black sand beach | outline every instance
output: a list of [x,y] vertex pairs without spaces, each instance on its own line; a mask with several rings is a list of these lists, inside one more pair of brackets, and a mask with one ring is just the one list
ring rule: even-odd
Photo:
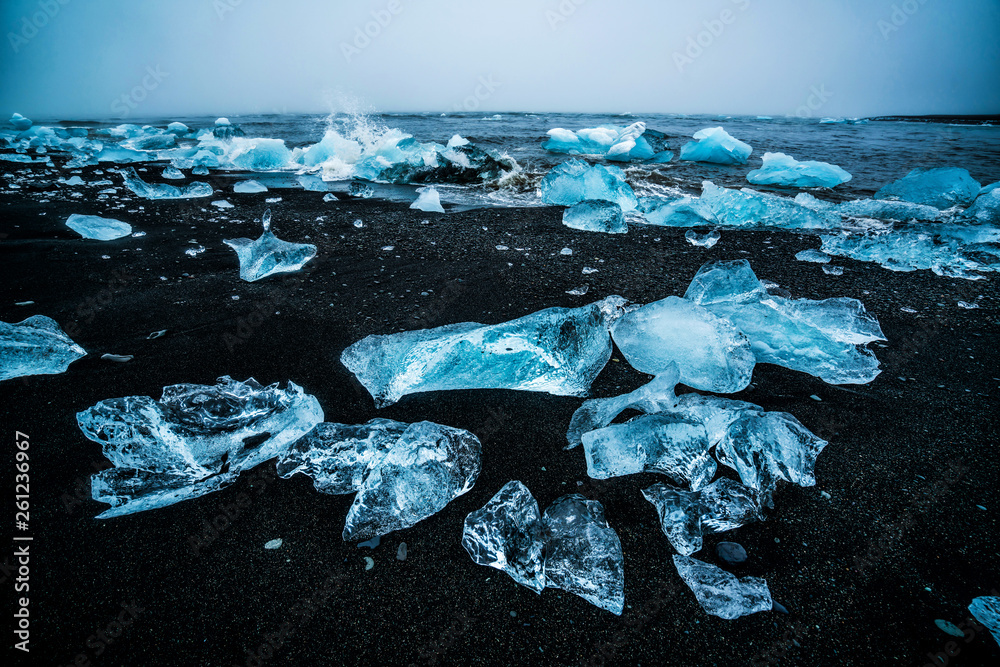
[[[322,193],[287,190],[240,196],[228,188],[215,196],[236,206],[221,213],[206,200],[145,202],[129,195],[126,209],[111,211],[92,194],[38,204],[38,193],[6,191],[0,203],[0,319],[14,323],[37,313],[52,317],[90,354],[63,373],[0,383],[4,438],[28,434],[31,460],[30,654],[14,652],[23,665],[404,665],[408,664],[511,665],[922,665],[957,640],[950,666],[998,664],[1000,649],[986,632],[965,643],[938,630],[934,619],[962,623],[973,598],[1000,587],[998,438],[1000,317],[996,278],[975,282],[836,259],[845,274],[828,276],[819,265],[794,261],[795,252],[819,245],[815,237],[787,233],[722,231],[722,240],[710,251],[690,245],[678,229],[633,226],[624,237],[578,232],[560,225],[561,208],[471,210],[439,215],[371,199],[322,203]],[[751,388],[732,397],[790,413],[830,443],[818,459],[816,488],[781,485],[767,521],[710,537],[699,557],[716,564],[715,545],[724,540],[741,542],[751,556],[735,573],[762,576],[789,614],[761,613],[729,622],[706,614],[678,576],[652,506],[639,493],[658,477],[642,475],[600,481],[588,479],[582,450],[564,451],[565,430],[581,399],[511,391],[459,391],[412,395],[381,411],[338,359],[344,348],[364,336],[467,321],[502,322],[549,306],[579,306],[615,293],[641,303],[679,294],[707,260],[748,258],[757,275],[805,298],[856,297],[879,319],[889,343],[874,348],[885,370],[871,385],[838,387],[787,369],[758,364]],[[482,472],[473,490],[409,530],[388,536],[372,551],[340,539],[351,497],[318,494],[306,477],[279,480],[270,461],[218,493],[152,511],[97,522],[104,505],[90,500],[89,476],[105,464],[98,445],[83,438],[74,414],[104,398],[159,394],[165,385],[212,382],[221,375],[267,383],[293,381],[318,398],[329,421],[359,423],[380,416],[406,421],[429,420],[470,430],[483,441]],[[462,521],[512,478],[526,483],[543,508],[564,493],[579,493],[602,502],[625,556],[626,609],[620,618],[556,589],[537,596],[499,571],[474,564],[461,545]],[[221,239],[260,235],[257,219],[270,206],[279,238],[319,245],[319,255],[299,273],[251,284],[240,281],[235,253]],[[63,224],[70,213],[95,213],[127,221],[147,236],[107,242],[83,240]],[[616,353],[592,387],[596,398],[630,391],[648,380]],[[102,353],[135,355],[127,364],[100,360]],[[11,586],[13,555],[8,547],[3,577]],[[281,549],[263,550],[264,542],[281,537]],[[409,547],[405,562],[395,557],[402,541]],[[6,447],[7,471],[13,466],[14,447]],[[207,251],[192,258],[183,251],[200,246]],[[585,297],[565,292],[589,284]],[[980,297],[978,310],[957,308]]]

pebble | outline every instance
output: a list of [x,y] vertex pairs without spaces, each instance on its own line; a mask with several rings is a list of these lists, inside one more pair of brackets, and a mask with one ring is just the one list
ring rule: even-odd
[[274,550],[280,548],[284,542],[281,538],[277,538],[269,541],[265,543],[264,548],[270,550]]
[[397,560],[401,561],[405,561],[407,557],[407,544],[403,541],[398,547],[396,556]]
[[106,353],[101,356],[101,359],[114,362],[123,363],[127,362],[133,359],[133,355],[122,355]]
[[736,564],[745,562],[748,557],[746,550],[740,544],[732,542],[720,542],[717,546],[717,554],[720,559],[729,564]]
[[943,619],[936,619],[934,622],[939,629],[948,634],[957,637],[964,637],[964,632],[952,623]]
[[375,563],[373,558],[371,557],[365,557],[364,559],[366,564],[365,566],[365,570],[371,570],[374,566]]

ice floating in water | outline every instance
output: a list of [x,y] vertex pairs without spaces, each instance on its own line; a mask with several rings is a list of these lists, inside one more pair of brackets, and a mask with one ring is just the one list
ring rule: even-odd
[[699,226],[715,222],[715,217],[707,203],[696,197],[684,197],[674,200],[658,198],[645,197],[640,199],[639,208],[642,213],[646,223],[659,226],[682,227],[688,227]]
[[349,510],[343,533],[344,541],[357,541],[407,528],[443,509],[451,500],[469,491],[474,485],[480,471],[481,461],[481,443],[471,432],[424,421],[409,425],[364,480]]
[[749,385],[756,360],[749,339],[729,321],[690,301],[675,296],[671,296],[635,309],[620,318],[612,330],[613,339],[630,364],[641,372],[656,375],[665,372],[671,363],[676,363],[680,371],[680,381],[693,388],[720,393],[736,393]]
[[388,335],[371,335],[349,346],[341,356],[341,361],[373,396],[377,407],[390,405],[409,393],[454,389],[497,388],[547,392],[558,395],[583,396],[611,356],[610,326],[620,313],[624,298],[613,296],[581,308],[549,308],[508,322],[492,325],[468,322]]
[[981,186],[965,169],[949,167],[929,169],[918,168],[913,170],[906,176],[880,189],[874,196],[878,199],[899,199],[940,209],[945,209],[955,206],[969,206],[979,194]]
[[463,532],[463,545],[475,562],[505,571],[518,583],[538,593],[547,587],[561,589],[581,597],[594,605],[620,616],[624,607],[624,575],[622,550],[618,536],[606,522],[602,505],[577,494],[563,496],[552,503],[541,518],[536,500],[520,481],[510,481],[484,507],[467,515]]
[[134,168],[130,167],[120,171],[126,186],[135,194],[146,199],[173,199],[207,197],[214,193],[212,186],[202,182],[195,182],[180,188],[165,184],[149,184],[143,181],[137,174]]
[[[794,300],[769,294],[754,274],[747,259],[706,264],[697,272],[684,297],[727,320],[748,337],[757,362],[771,363],[811,374],[833,384],[862,384],[870,382],[879,374],[878,361],[873,353],[862,346],[868,343],[885,339],[876,319],[869,315],[860,301],[848,298],[836,298],[817,301],[804,299]],[[824,242],[823,250],[829,252]]]
[[971,207],[962,213],[962,219],[971,224],[982,225],[991,225],[1000,226],[1000,190],[994,189],[979,195]]
[[445,211],[441,204],[438,191],[433,187],[428,187],[421,192],[416,200],[411,204],[410,208],[430,212],[435,212],[444,213]]
[[721,478],[697,491],[688,491],[657,483],[643,490],[643,496],[656,508],[664,534],[679,553],[688,556],[703,548],[703,535],[728,531],[754,521],[764,520],[763,513],[755,492],[741,484],[726,478]]
[[755,185],[776,185],[792,187],[822,187],[831,188],[851,180],[851,174],[839,167],[828,163],[813,161],[804,161],[800,162],[784,153],[764,153],[762,167],[748,173],[747,180]]
[[183,123],[174,121],[168,124],[166,129],[168,133],[169,132],[179,136],[188,134],[190,131],[189,127]]
[[693,230],[688,230],[685,234],[686,240],[693,245],[710,249],[721,239],[721,235],[719,231],[713,230],[701,235]]
[[795,259],[799,261],[826,264],[831,261],[831,257],[824,252],[814,249],[808,249],[799,252],[795,255]]
[[8,122],[16,131],[25,131],[32,127],[32,121],[19,113],[14,112]]
[[562,220],[564,225],[574,229],[617,234],[622,233],[627,233],[629,227],[625,221],[621,207],[616,203],[603,200],[584,200],[568,208],[564,211]]
[[71,214],[66,221],[67,226],[80,234],[83,238],[107,241],[129,236],[132,232],[132,228],[129,224],[113,219],[90,215]]
[[163,178],[177,180],[185,178],[184,174],[178,169],[172,166],[168,166],[163,170],[162,175]]
[[547,132],[549,138],[542,146],[546,151],[576,155],[603,155],[609,160],[621,161],[646,160],[658,163],[668,162],[673,158],[668,149],[665,135],[658,131],[647,129],[645,123],[638,122],[626,127],[607,125],[575,131],[559,128],[555,128]]
[[233,188],[234,193],[254,193],[267,192],[268,188],[262,184],[254,180],[244,180],[236,183]]
[[213,132],[213,136],[218,139],[225,140],[229,140],[235,137],[241,137],[246,136],[244,132],[239,126],[231,124],[228,118],[223,117],[216,120],[214,124]]
[[545,175],[540,184],[541,200],[546,203],[569,206],[585,200],[604,200],[616,203],[626,212],[636,209],[638,201],[631,188],[625,180],[624,174],[619,168],[602,165],[591,166],[581,160],[573,159],[556,166]]
[[268,208],[262,216],[263,234],[255,240],[245,238],[229,239],[222,241],[236,251],[240,264],[240,275],[243,280],[252,282],[274,274],[298,271],[317,254],[317,247],[311,244],[295,244],[278,239],[271,231],[270,226],[271,214]]
[[635,409],[648,413],[654,413],[664,411],[676,405],[677,399],[673,390],[679,379],[679,371],[676,364],[671,364],[664,372],[645,385],[628,394],[608,398],[587,400],[573,413],[567,434],[567,449],[573,448],[581,444],[583,434],[608,425],[622,412],[627,409]]
[[244,383],[223,376],[215,386],[186,384],[165,387],[159,402],[145,395],[105,400],[77,414],[77,422],[86,437],[102,445],[103,453],[116,466],[100,472],[92,477],[92,497],[111,506],[97,518],[107,518],[166,506],[224,488],[232,484],[241,472],[279,455],[292,443],[323,420],[323,412],[317,400],[291,381],[283,391],[277,383],[264,387],[251,378]]
[[693,135],[694,140],[685,144],[681,149],[680,160],[704,162],[733,165],[738,164],[746,164],[752,150],[749,145],[731,136],[721,127],[702,129]]
[[1000,597],[996,596],[982,596],[974,599],[968,608],[971,614],[992,633],[996,641],[1000,644]]
[[678,573],[695,595],[699,603],[708,614],[730,620],[743,616],[772,609],[773,601],[765,580],[753,577],[739,578],[713,565],[682,555],[674,555],[673,560]]
[[35,315],[17,323],[0,322],[0,381],[23,376],[64,373],[72,362],[86,355],[85,350],[71,340],[53,319],[42,315]]

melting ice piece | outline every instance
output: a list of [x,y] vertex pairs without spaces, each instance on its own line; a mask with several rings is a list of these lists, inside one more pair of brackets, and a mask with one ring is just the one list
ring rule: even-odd
[[673,561],[680,576],[694,593],[699,603],[708,614],[730,620],[746,615],[771,610],[773,605],[771,595],[765,580],[753,577],[739,578],[713,565],[682,555],[673,555]]
[[664,371],[647,384],[628,394],[608,398],[587,400],[573,413],[567,433],[568,449],[573,448],[583,443],[581,439],[583,434],[608,425],[622,412],[627,409],[635,409],[648,413],[660,412],[673,407],[678,402],[673,390],[679,379],[679,371],[677,365],[672,362]]
[[254,193],[267,192],[268,188],[262,184],[255,180],[245,180],[236,183],[233,188],[234,193]]
[[764,520],[763,513],[755,492],[742,484],[726,478],[721,478],[697,491],[688,491],[657,483],[642,491],[644,497],[656,508],[664,534],[679,553],[688,556],[703,548],[703,535],[728,531],[754,521]]
[[505,572],[518,583],[540,594],[546,586],[543,557],[544,547],[541,517],[537,502],[528,489],[519,481],[510,481],[483,507],[465,518],[462,545],[477,564],[493,567]]
[[733,227],[772,227],[794,229],[823,229],[838,228],[842,225],[840,216],[829,212],[813,210],[799,204],[794,200],[759,192],[749,188],[736,190],[719,187],[708,181],[703,181],[702,204],[707,207],[717,224]]
[[146,199],[174,199],[207,197],[213,194],[213,188],[205,182],[195,182],[181,188],[165,184],[149,184],[143,181],[137,174],[134,168],[130,167],[120,171],[126,186],[135,194]]
[[0,381],[23,376],[50,374],[58,374],[64,372],[72,362],[86,355],[85,350],[70,339],[53,319],[42,315],[35,315],[17,323],[0,322]]
[[642,213],[646,223],[659,226],[684,227],[699,226],[715,222],[715,217],[707,203],[696,197],[685,197],[671,200],[651,197],[644,197],[640,199],[639,209]]
[[543,145],[543,149],[556,153],[603,155],[609,160],[619,161],[646,160],[658,163],[669,162],[672,156],[668,149],[665,135],[658,131],[647,129],[645,123],[640,121],[626,127],[606,125],[595,128],[586,128],[576,132],[562,128],[555,128],[547,132],[549,139]]
[[610,326],[620,313],[625,300],[617,295],[577,309],[549,308],[511,321],[493,325],[468,322],[388,335],[371,335],[347,347],[340,360],[372,395],[378,408],[390,405],[409,393],[454,389],[495,388],[543,391],[558,395],[583,396],[611,356]]
[[733,165],[738,164],[746,164],[752,150],[749,145],[732,137],[721,127],[702,129],[693,135],[694,141],[688,142],[681,148],[680,160],[704,162]]
[[365,479],[348,513],[343,534],[344,541],[357,541],[407,528],[443,509],[450,501],[470,490],[475,483],[481,468],[481,443],[471,432],[424,421],[410,424],[390,450]]
[[14,112],[8,122],[16,131],[25,131],[31,128],[33,122],[19,113]]
[[833,384],[866,384],[880,373],[874,353],[862,346],[868,343],[885,339],[876,319],[868,314],[859,300],[845,298],[836,298],[817,301],[804,299],[794,300],[768,294],[753,272],[747,259],[706,264],[697,272],[684,297],[729,321],[748,337],[757,362],[771,363],[811,374]]
[[701,235],[693,230],[688,230],[685,234],[686,240],[693,245],[710,249],[721,239],[721,235],[719,231],[713,230]]
[[962,219],[972,224],[1000,226],[1000,190],[994,189],[979,195],[971,207],[962,213]]
[[223,241],[236,251],[240,264],[240,275],[243,280],[251,282],[259,280],[274,274],[298,271],[317,254],[316,245],[308,244],[296,244],[280,240],[270,230],[270,208],[263,214],[262,221],[264,230],[262,236],[255,240],[245,238],[229,239]]
[[589,477],[602,479],[645,472],[656,472],[666,475],[679,484],[689,485],[694,490],[709,484],[717,469],[716,461],[710,456],[706,428],[699,423],[675,414],[659,413],[639,416],[624,424],[616,424],[582,434],[582,438]]
[[543,520],[548,538],[546,542],[544,572],[546,587],[561,589],[579,596],[594,605],[621,616],[624,606],[624,571],[622,549],[617,533],[606,523],[603,506],[599,502],[587,499],[578,493],[560,497],[545,510]]
[[245,132],[237,125],[233,125],[227,118],[223,117],[217,119],[214,124],[213,132],[213,136],[218,139],[227,140],[237,137],[245,136]]
[[318,176],[310,174],[301,174],[297,177],[297,181],[304,190],[309,191],[327,192],[330,188],[328,183],[324,181]]
[[585,200],[571,206],[564,211],[562,221],[564,225],[574,229],[617,234],[622,233],[627,233],[628,229],[621,207],[616,203],[603,200]]
[[430,212],[446,213],[440,201],[439,192],[433,187],[428,187],[421,192],[416,200],[411,204],[410,208]]
[[785,153],[764,153],[762,167],[752,171],[746,176],[749,182],[758,185],[777,185],[791,187],[822,187],[831,188],[851,180],[852,175],[840,167],[828,163],[815,161],[798,161]]
[[283,391],[277,383],[264,387],[251,378],[244,383],[226,377],[221,377],[216,385],[181,384],[165,387],[159,402],[145,395],[105,400],[77,414],[77,422],[86,437],[102,445],[103,453],[115,466],[92,476],[92,497],[112,506],[97,518],[107,518],[166,506],[218,490],[232,484],[241,472],[279,455],[292,443],[322,421],[323,413],[317,400],[291,381]]
[[587,200],[599,199],[616,203],[626,212],[636,209],[638,201],[620,168],[601,165],[591,166],[580,160],[574,159],[563,163],[550,170],[542,180],[540,186],[541,199],[546,203],[568,206]]
[[831,262],[831,257],[824,252],[814,249],[808,249],[799,252],[795,255],[795,259],[800,261],[824,264]]
[[361,198],[370,198],[374,196],[374,189],[369,185],[358,182],[352,182],[348,189],[348,194],[351,196]]
[[90,215],[71,214],[66,221],[66,225],[78,233],[84,238],[106,241],[125,237],[132,233],[132,228],[129,224],[113,219]]
[[918,168],[913,170],[906,176],[880,189],[874,196],[878,199],[900,199],[941,209],[945,209],[955,206],[969,206],[979,194],[981,186],[965,169],[953,167],[928,169]]
[[671,296],[633,310],[620,318],[612,330],[613,339],[631,365],[641,372],[656,375],[664,372],[670,363],[676,363],[680,370],[680,381],[693,388],[720,393],[735,393],[749,386],[756,360],[749,339],[731,323],[697,304],[675,296]]
[[836,207],[836,211],[843,216],[905,222],[912,220],[937,221],[943,217],[942,211],[934,207],[902,201],[871,199],[860,199],[843,202]]
[[992,633],[996,641],[1000,644],[1000,597],[996,596],[982,596],[974,599],[968,608],[971,614]]
[[185,178],[184,174],[177,168],[172,166],[168,166],[163,170],[162,174],[161,174],[163,178],[176,180]]

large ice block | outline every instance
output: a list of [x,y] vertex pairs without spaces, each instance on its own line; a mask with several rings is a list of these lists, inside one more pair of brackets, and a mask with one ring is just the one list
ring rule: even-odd
[[656,375],[664,372],[670,363],[676,363],[680,370],[680,382],[697,389],[721,393],[735,393],[749,386],[756,360],[747,337],[728,321],[715,315],[704,307],[673,295],[628,312],[617,321],[612,330],[613,339],[630,364],[640,372]]
[[409,393],[454,389],[495,388],[543,391],[559,395],[583,396],[611,356],[610,326],[620,314],[624,299],[614,296],[580,308],[549,308],[508,322],[492,325],[468,322],[388,335],[371,335],[347,347],[340,359],[372,395],[378,408],[390,405]]
[[291,152],[285,145],[284,140],[267,138],[255,138],[251,139],[238,137],[232,139],[233,146],[232,151],[229,155],[229,162],[237,169],[252,171],[260,171],[277,170],[286,166],[291,158]]
[[415,209],[427,212],[431,212],[446,213],[441,203],[439,194],[436,188],[432,187],[427,187],[422,191],[414,202],[410,206],[411,209]]
[[971,614],[992,633],[995,640],[1000,644],[1000,596],[982,596],[974,599],[968,608]]
[[717,186],[709,181],[704,181],[701,202],[711,213],[712,218],[717,224],[732,227],[769,227],[793,229],[825,229],[838,228],[842,225],[840,216],[826,211],[816,211],[799,204],[794,200],[756,191],[749,188],[738,190],[729,189]]
[[310,244],[295,244],[278,239],[270,229],[270,208],[263,213],[262,221],[264,230],[261,236],[255,240],[245,238],[225,239],[223,242],[233,248],[237,253],[240,265],[240,278],[246,281],[253,282],[275,274],[298,271],[317,254],[317,246]]
[[658,131],[647,129],[644,122],[640,121],[626,127],[607,125],[575,131],[562,128],[555,128],[546,132],[549,138],[542,146],[546,151],[575,155],[592,155],[603,156],[609,160],[618,161],[649,160],[653,162],[668,162],[672,157],[667,145],[665,135]]
[[1000,189],[994,189],[979,195],[973,204],[963,212],[961,218],[971,224],[984,225],[1000,226]]
[[942,211],[935,207],[903,201],[874,199],[858,199],[843,202],[836,207],[836,211],[844,216],[851,217],[905,222],[910,220],[937,221],[943,217]]
[[64,373],[72,362],[86,355],[86,351],[67,336],[53,319],[42,315],[35,315],[17,323],[0,322],[0,381],[23,376]]
[[409,527],[441,510],[452,500],[470,490],[474,485],[481,468],[481,443],[473,434],[467,431],[424,421],[410,424],[392,447],[365,479],[349,510],[343,533],[344,541],[365,540]]
[[168,184],[149,184],[142,180],[137,174],[134,168],[130,167],[120,171],[126,186],[135,194],[146,199],[175,199],[204,197],[213,196],[213,187],[204,182],[195,182],[179,188]]
[[640,198],[639,208],[646,223],[659,226],[682,227],[689,227],[706,225],[716,223],[715,217],[707,203],[699,198],[695,197],[683,197],[676,199],[670,199],[647,197]]
[[752,150],[751,146],[731,136],[721,127],[701,129],[692,136],[694,140],[685,144],[681,149],[680,160],[733,165],[740,164],[746,164]]
[[564,211],[562,221],[566,227],[580,230],[618,234],[628,232],[628,226],[624,218],[621,207],[616,203],[602,200],[584,200],[571,206]]
[[927,169],[923,168],[914,169],[904,177],[880,189],[875,195],[876,199],[898,199],[934,207],[940,209],[945,209],[955,206],[969,206],[979,194],[981,186],[965,169],[953,167]]
[[820,187],[833,188],[852,179],[852,175],[838,166],[818,161],[799,161],[783,153],[768,153],[763,155],[761,168],[750,171],[746,178],[749,182],[758,185],[775,185],[791,187]]
[[71,214],[66,221],[66,225],[78,233],[84,238],[104,241],[113,240],[129,236],[132,232],[132,228],[129,224],[113,219],[90,215]]
[[243,383],[223,376],[216,385],[181,384],[165,387],[159,402],[145,395],[105,400],[77,414],[77,422],[86,437],[102,445],[103,453],[115,467],[101,471],[92,477],[93,499],[112,505],[97,518],[107,518],[166,506],[228,487],[241,472],[279,455],[291,444],[323,420],[323,412],[317,400],[291,381],[284,390],[277,383],[264,387],[251,378]]
[[699,603],[708,614],[730,620],[746,615],[772,609],[773,601],[765,580],[754,577],[739,578],[713,565],[682,555],[674,554],[673,560],[678,573],[695,595]]
[[14,112],[8,122],[16,131],[25,131],[31,128],[33,124],[31,120],[18,113]]
[[590,165],[578,159],[573,159],[556,166],[547,173],[540,183],[540,195],[543,202],[551,204],[570,206],[585,200],[604,200],[616,203],[626,212],[636,209],[638,202],[637,198],[625,179],[624,173],[617,167],[601,165]]

